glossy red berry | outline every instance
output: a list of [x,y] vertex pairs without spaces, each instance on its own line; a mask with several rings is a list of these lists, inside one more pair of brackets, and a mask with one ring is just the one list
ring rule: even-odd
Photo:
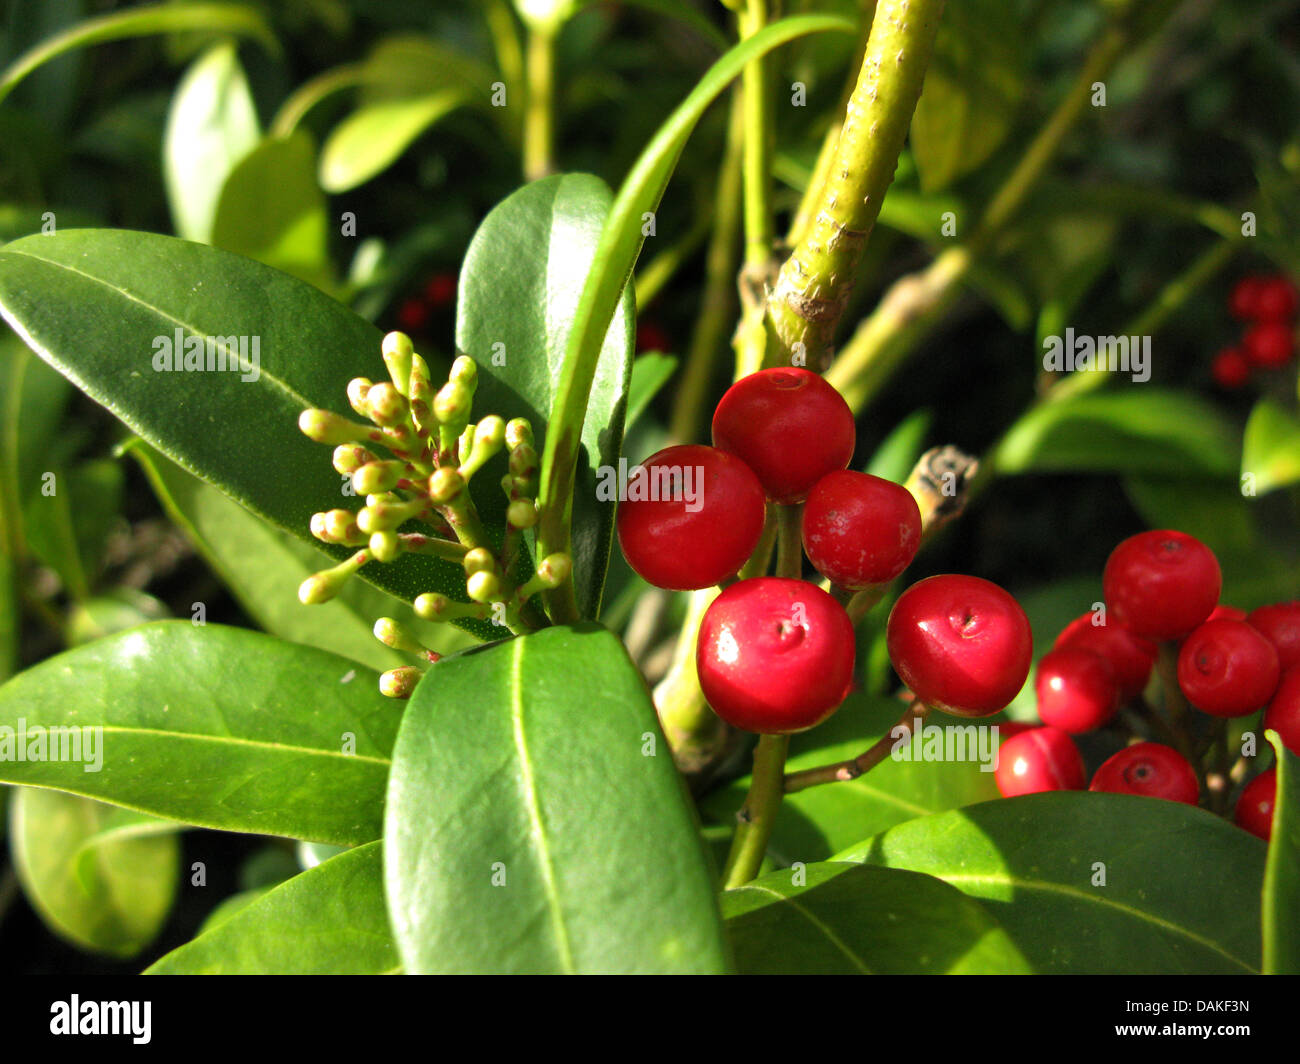
[[617,508],[617,530],[620,546],[631,568],[652,585],[671,590],[693,590],[711,586],[736,573],[755,549],[765,520],[765,502],[762,488],[752,471],[735,455],[702,445],[681,445],[662,450],[634,469],[627,479],[625,500]]
[[1054,648],[1073,647],[1090,651],[1106,659],[1113,669],[1122,701],[1138,696],[1145,688],[1158,653],[1157,644],[1134,635],[1130,631],[1116,623],[1095,624],[1096,614],[1090,611],[1071,622],[1057,637]]
[[1254,303],[1255,315],[1258,319],[1287,321],[1296,315],[1298,301],[1296,287],[1283,275],[1276,275],[1262,280],[1258,288]]
[[697,666],[702,692],[715,713],[737,728],[764,734],[789,734],[809,729],[829,717],[849,693],[853,679],[855,642],[853,626],[844,608],[822,589],[802,580],[767,577],[743,580],[727,588],[712,603],[702,619],[697,648]]
[[429,319],[429,308],[423,301],[417,298],[411,298],[402,303],[398,311],[398,323],[404,331],[416,333],[424,331]]
[[1227,390],[1234,390],[1246,385],[1250,375],[1251,365],[1245,354],[1240,348],[1232,347],[1220,351],[1211,362],[1211,373],[1217,385]]
[[890,659],[904,684],[926,705],[964,716],[978,717],[990,715],[1006,707],[1024,685],[1031,664],[1032,640],[1029,623],[1023,609],[1009,593],[987,580],[967,575],[939,575],[922,580],[906,590],[896,602],[887,621],[887,646]]
[[1276,768],[1273,767],[1260,774],[1245,787],[1236,806],[1234,820],[1237,825],[1266,841],[1270,839],[1276,796]]
[[1228,304],[1229,314],[1238,321],[1247,321],[1255,319],[1258,315],[1259,296],[1266,280],[1258,275],[1247,275],[1236,282],[1229,296]]
[[435,309],[444,307],[454,302],[457,294],[458,279],[456,273],[444,271],[433,275],[426,284],[425,291],[425,297],[429,304]]
[[647,352],[667,352],[671,350],[671,341],[665,330],[656,322],[652,320],[638,321],[636,329],[635,347],[636,353]]
[[1060,728],[1072,734],[1080,734],[1097,729],[1109,721],[1118,710],[1120,694],[1114,671],[1106,659],[1090,651],[1076,647],[1066,647],[1048,652],[1040,661],[1037,668],[1036,689],[1038,715],[1044,724]]
[[1026,730],[1001,743],[995,777],[999,792],[1006,797],[1049,791],[1082,789],[1086,781],[1083,760],[1071,736],[1062,730],[1054,727],[1039,727]]
[[1229,620],[1244,621],[1248,618],[1246,611],[1232,606],[1220,604],[1211,612],[1206,621],[1215,620]]
[[1289,362],[1293,353],[1293,336],[1290,324],[1275,320],[1259,321],[1247,330],[1243,337],[1242,346],[1248,362],[1253,366],[1264,369],[1280,368]]
[[921,513],[913,495],[905,488],[881,477],[840,469],[821,478],[808,495],[802,519],[803,548],[815,568],[835,584],[853,591],[892,580],[906,568],[918,550],[921,534]]
[[1279,680],[1278,656],[1272,644],[1246,622],[1231,620],[1205,621],[1183,641],[1178,658],[1178,684],[1190,703],[1204,712],[1221,717],[1235,717],[1251,713],[1265,705],[1273,695]]
[[1257,608],[1246,617],[1247,621],[1273,644],[1278,653],[1280,667],[1285,670],[1300,665],[1300,601],[1290,601],[1271,604]]
[[715,446],[738,455],[754,470],[769,497],[779,503],[801,503],[818,481],[829,472],[845,469],[852,456],[855,443],[854,416],[838,391],[818,375],[802,368],[774,368],[753,373],[736,382],[723,396],[715,411],[711,429]]
[[1003,744],[1015,736],[1034,729],[1039,726],[1016,721],[997,721],[999,743]]
[[1196,805],[1199,797],[1199,783],[1194,769],[1184,757],[1171,747],[1157,743],[1141,742],[1125,748],[1106,760],[1096,771],[1089,786],[1090,791],[1129,794],[1159,798]]
[[1284,672],[1263,717],[1263,728],[1277,731],[1284,745],[1300,757],[1300,665]]
[[1156,530],[1135,535],[1121,542],[1110,555],[1103,573],[1104,596],[1112,620],[1122,624],[1136,635],[1150,640],[1172,640],[1181,638],[1206,619],[1217,604],[1221,588],[1221,574],[1218,562],[1212,551],[1197,539],[1178,531]]

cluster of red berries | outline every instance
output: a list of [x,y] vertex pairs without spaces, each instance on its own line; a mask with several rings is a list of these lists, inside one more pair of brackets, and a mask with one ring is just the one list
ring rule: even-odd
[[[1085,614],[1069,624],[1039,663],[1036,676],[1037,711],[1043,726],[1005,725],[996,781],[1005,796],[1048,790],[1083,789],[1085,778],[1083,759],[1072,737],[1107,726],[1126,704],[1158,718],[1142,698],[1163,644],[1167,648],[1174,698],[1215,719],[1243,717],[1264,709],[1262,727],[1275,729],[1289,749],[1300,752],[1300,602],[1275,603],[1249,613],[1219,603],[1221,571],[1214,553],[1201,541],[1178,531],[1158,530],[1135,535],[1116,546],[1103,573],[1104,610]],[[1106,760],[1091,778],[1090,790],[1146,795],[1197,805],[1202,788],[1191,759],[1171,745],[1138,741]],[[1276,771],[1270,768],[1245,787],[1236,806],[1236,823],[1262,837],[1269,837]],[[1164,729],[1176,735],[1180,722],[1173,716]]]
[[[652,585],[673,590],[697,590],[728,582],[749,562],[763,536],[768,506],[803,508],[786,514],[798,519],[802,552],[827,582],[829,591],[796,577],[751,576],[726,586],[709,607],[700,626],[696,660],[702,691],[717,714],[736,727],[767,735],[804,731],[826,719],[844,701],[854,681],[855,629],[844,603],[857,594],[881,593],[910,563],[921,542],[922,514],[910,490],[880,477],[847,470],[855,445],[854,417],[842,396],[817,374],[795,367],[759,371],[735,383],[717,404],[712,424],[713,446],[672,446],[648,458],[632,475],[616,521],[620,545],[631,567]],[[919,701],[965,716],[987,716],[1004,708],[1024,685],[1032,658],[1031,632],[1024,612],[1007,591],[972,576],[942,575],[918,582],[898,599],[888,621],[887,643],[897,672]]]
[[433,314],[452,305],[456,300],[458,281],[455,272],[443,271],[433,274],[419,293],[406,299],[400,304],[397,315],[400,328],[406,332],[420,334],[424,333]]
[[1294,353],[1295,318],[1300,301],[1295,286],[1283,275],[1249,275],[1237,282],[1229,296],[1229,313],[1246,327],[1239,344],[1221,350],[1211,363],[1211,372],[1217,384],[1226,389],[1236,389],[1245,385],[1253,370],[1279,369],[1290,362]]

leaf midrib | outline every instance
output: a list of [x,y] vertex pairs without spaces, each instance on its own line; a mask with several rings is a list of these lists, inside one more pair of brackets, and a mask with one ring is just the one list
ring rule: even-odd
[[787,904],[814,926],[833,945],[842,953],[864,974],[874,974],[871,968],[866,965],[851,948],[840,939],[830,927],[793,899],[767,887],[755,884],[750,884],[740,890],[754,890],[767,895],[781,903]]

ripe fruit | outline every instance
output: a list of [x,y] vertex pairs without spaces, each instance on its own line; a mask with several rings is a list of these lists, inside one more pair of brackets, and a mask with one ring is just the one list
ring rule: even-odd
[[1257,318],[1260,292],[1265,283],[1265,279],[1257,275],[1247,275],[1239,280],[1234,286],[1229,297],[1228,305],[1231,316],[1241,322]]
[[1203,623],[1187,637],[1180,650],[1177,669],[1179,686],[1193,706],[1214,716],[1235,717],[1253,712],[1268,702],[1277,687],[1279,676],[1278,655],[1271,643],[1246,622],[1232,620],[1214,620]]
[[1274,646],[1278,653],[1280,667],[1285,670],[1300,664],[1300,601],[1276,603],[1260,607],[1250,613],[1246,619],[1248,623],[1266,637]]
[[1119,688],[1114,671],[1108,662],[1096,653],[1077,647],[1066,647],[1048,652],[1038,663],[1036,683],[1038,715],[1044,724],[1057,727],[1072,734],[1081,734],[1101,727],[1115,715],[1119,705]]
[[1196,805],[1199,797],[1199,783],[1194,769],[1184,757],[1171,747],[1156,743],[1140,742],[1121,750],[1103,763],[1095,773],[1089,787],[1090,791],[1130,794],[1159,798]]
[[762,486],[744,462],[729,453],[701,445],[683,445],[663,449],[634,470],[627,483],[627,499],[618,506],[617,530],[620,546],[630,566],[652,585],[671,590],[694,590],[710,586],[739,571],[756,546],[766,517]]
[[411,298],[402,303],[398,311],[398,323],[403,331],[411,333],[421,333],[427,325],[429,318],[429,308],[424,302],[416,298]]
[[1292,356],[1293,346],[1292,330],[1289,324],[1274,320],[1257,322],[1243,336],[1242,344],[1247,359],[1252,366],[1267,369],[1278,368],[1287,364]]
[[1207,618],[1207,621],[1212,620],[1229,620],[1244,621],[1248,618],[1246,611],[1232,606],[1220,604],[1213,610]]
[[740,581],[723,591],[706,611],[701,623],[697,651],[697,668],[704,697],[717,714],[735,727],[764,734],[788,734],[809,729],[824,720],[841,704],[852,686],[855,645],[853,626],[844,608],[823,590],[802,580],[765,577]]
[[739,456],[752,468],[772,500],[779,503],[800,503],[825,474],[846,468],[855,446],[854,418],[844,398],[818,375],[802,368],[774,368],[753,373],[736,382],[723,396],[715,411],[712,428],[714,445]]
[[656,322],[652,320],[638,321],[636,329],[635,347],[636,353],[647,352],[666,352],[671,350],[671,341],[665,330]]
[[434,308],[440,308],[448,305],[455,301],[457,290],[458,279],[456,274],[452,272],[440,272],[432,276],[426,284],[425,297],[430,305]]
[[1234,390],[1245,385],[1250,375],[1250,363],[1242,349],[1233,347],[1221,350],[1211,362],[1211,373],[1216,383],[1224,389]]
[[1103,573],[1104,597],[1113,620],[1128,627],[1134,634],[1151,640],[1172,640],[1181,638],[1206,619],[1217,604],[1221,588],[1221,572],[1213,552],[1197,539],[1178,531],[1158,530],[1134,535],[1121,542],[1110,555]]
[[1234,820],[1237,825],[1266,841],[1270,839],[1273,815],[1276,798],[1276,771],[1275,766],[1260,774],[1245,787],[1236,806]]
[[1057,637],[1054,648],[1073,647],[1088,650],[1106,659],[1111,666],[1119,686],[1121,699],[1125,700],[1138,696],[1145,688],[1158,652],[1156,644],[1134,635],[1124,627],[1114,623],[1099,625],[1093,623],[1095,615],[1090,611],[1071,622]]
[[864,473],[842,470],[824,475],[808,495],[802,519],[802,538],[805,552],[815,568],[835,584],[854,591],[894,579],[909,565],[921,541],[921,513],[913,496],[906,488],[887,480]]
[[995,725],[998,729],[999,744],[1004,744],[1010,739],[1015,736],[1034,729],[1036,725],[1015,721],[1000,721]]
[[999,791],[1005,798],[1046,791],[1082,789],[1085,781],[1083,760],[1070,735],[1059,728],[1048,726],[1026,730],[1001,743],[995,777]]
[[987,580],[965,575],[939,575],[922,580],[905,591],[896,602],[887,621],[887,645],[890,659],[904,684],[929,706],[964,716],[988,716],[1007,706],[1023,686],[1031,664],[1032,638],[1026,613],[1009,593]]
[[1254,303],[1255,317],[1261,320],[1286,320],[1294,317],[1297,310],[1297,291],[1287,278],[1281,275],[1276,275],[1262,280],[1256,293]]
[[1293,667],[1285,672],[1263,716],[1263,728],[1277,730],[1285,747],[1300,756],[1300,667]]

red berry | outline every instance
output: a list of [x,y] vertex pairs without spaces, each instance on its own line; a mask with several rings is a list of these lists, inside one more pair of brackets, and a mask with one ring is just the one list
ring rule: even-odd
[[1276,795],[1276,771],[1275,766],[1260,774],[1245,787],[1236,806],[1234,820],[1237,825],[1266,841],[1270,839]]
[[617,531],[620,545],[630,566],[650,584],[671,590],[694,590],[710,586],[737,572],[755,549],[765,520],[765,503],[762,488],[752,471],[732,454],[699,444],[665,448],[635,468],[627,480],[627,499],[618,506]]
[[887,621],[887,646],[890,659],[904,684],[926,705],[964,716],[989,716],[1007,706],[1025,684],[1032,658],[1032,638],[1026,613],[1009,593],[987,580],[967,575],[941,575],[927,578],[907,589],[896,602]]
[[1247,275],[1239,280],[1234,286],[1229,296],[1228,307],[1232,317],[1240,321],[1254,320],[1258,316],[1259,294],[1265,282],[1263,278],[1257,275]]
[[1006,797],[1049,791],[1082,789],[1085,781],[1083,760],[1072,738],[1063,730],[1048,726],[1026,730],[1003,742],[999,748],[995,779],[1000,793]]
[[445,307],[456,300],[458,280],[457,275],[453,272],[444,271],[433,275],[426,284],[425,291],[425,297],[434,309]]
[[398,322],[404,331],[417,333],[423,331],[428,322],[429,316],[429,308],[421,299],[413,298],[403,302],[398,311]]
[[829,472],[845,469],[852,456],[855,443],[854,416],[838,391],[816,374],[802,368],[775,368],[752,373],[732,385],[717,406],[711,426],[715,446],[739,455],[754,471],[772,500],[781,503],[801,503],[818,481]]
[[1229,620],[1244,621],[1248,618],[1246,611],[1232,606],[1220,604],[1211,612],[1206,621],[1217,620]]
[[1053,648],[1073,647],[1088,650],[1106,659],[1112,667],[1119,686],[1121,699],[1126,700],[1137,696],[1145,689],[1158,652],[1157,646],[1148,640],[1135,636],[1125,628],[1115,623],[1100,625],[1093,623],[1097,615],[1090,611],[1070,623],[1057,638]]
[[1243,351],[1236,347],[1223,349],[1216,355],[1211,364],[1211,373],[1217,385],[1227,390],[1234,390],[1246,385],[1250,375],[1250,363]]
[[1262,320],[1277,320],[1284,321],[1295,317],[1298,302],[1296,289],[1285,276],[1276,275],[1264,279],[1259,285],[1255,300],[1255,316]]
[[671,341],[665,330],[657,323],[651,320],[638,321],[636,328],[635,349],[637,353],[649,351],[666,352],[671,351]]
[[999,721],[995,725],[998,729],[999,744],[1004,743],[1013,737],[1036,728],[1036,725],[1014,721]]
[[1169,746],[1150,742],[1141,742],[1130,746],[1112,756],[1096,770],[1089,787],[1090,791],[1130,794],[1159,798],[1196,805],[1199,797],[1199,785],[1195,770],[1183,756]]
[[1251,713],[1267,703],[1277,688],[1279,676],[1278,655],[1272,644],[1250,625],[1242,621],[1216,620],[1199,625],[1183,642],[1178,658],[1178,683],[1185,696],[1196,708],[1217,717],[1235,717]]
[[766,577],[740,581],[724,590],[708,608],[701,622],[697,651],[697,666],[702,692],[715,713],[737,728],[764,734],[788,734],[809,729],[829,717],[849,693],[853,680],[855,645],[854,628],[844,608],[822,589],[802,580]]
[[1253,366],[1265,369],[1272,369],[1284,366],[1290,361],[1293,351],[1293,337],[1290,325],[1276,320],[1258,322],[1245,332],[1242,343],[1247,360]]
[[913,495],[899,484],[868,474],[840,469],[821,478],[808,495],[802,519],[802,538],[805,552],[815,568],[835,584],[855,591],[894,579],[908,566],[920,545],[921,515]]
[[1277,731],[1284,745],[1295,754],[1300,755],[1300,666],[1285,670],[1263,717],[1263,728]]
[[1114,671],[1106,659],[1090,651],[1076,647],[1067,647],[1047,652],[1039,662],[1036,681],[1038,715],[1044,724],[1057,727],[1072,734],[1080,734],[1100,728],[1115,715],[1119,705],[1119,688]]
[[1113,619],[1141,637],[1154,640],[1172,640],[1181,638],[1206,619],[1217,604],[1221,588],[1221,572],[1213,551],[1196,539],[1179,531],[1157,530],[1135,535],[1121,542],[1110,555],[1103,573],[1104,597]]
[[1300,601],[1272,603],[1258,608],[1248,615],[1247,621],[1270,641],[1278,652],[1279,664],[1282,669],[1288,669],[1300,664]]

